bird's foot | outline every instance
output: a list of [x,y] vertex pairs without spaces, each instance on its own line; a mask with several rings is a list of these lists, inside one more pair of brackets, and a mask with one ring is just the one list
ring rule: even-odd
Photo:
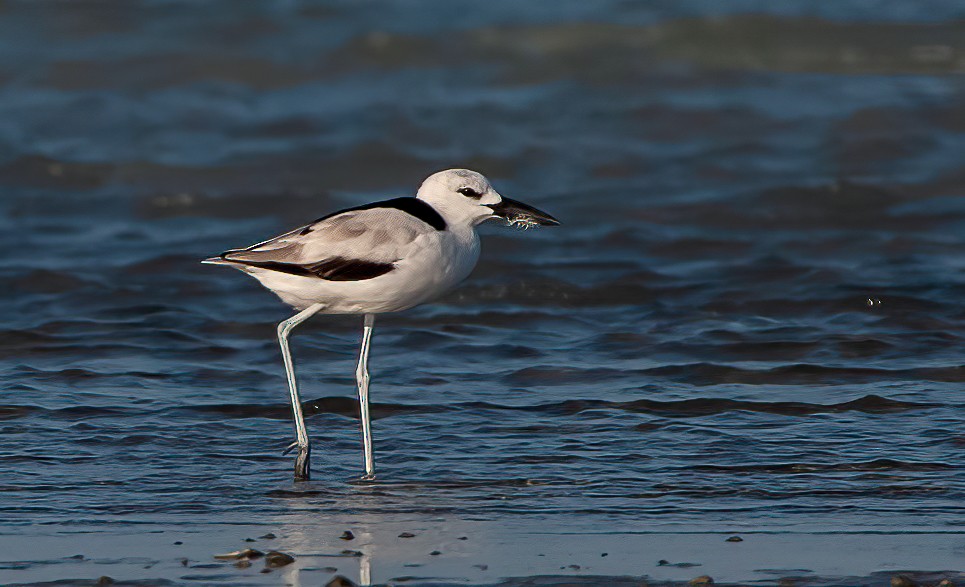
[[302,445],[296,440],[287,446],[284,450],[282,454],[287,455],[297,449],[294,476],[296,481],[309,480],[310,476],[310,444]]
[[360,480],[365,481],[374,481],[376,477],[374,472],[370,472],[372,473],[367,473],[363,474],[360,478]]

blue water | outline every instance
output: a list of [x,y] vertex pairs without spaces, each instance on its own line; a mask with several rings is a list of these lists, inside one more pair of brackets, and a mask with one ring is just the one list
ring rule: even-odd
[[[0,309],[0,532],[50,525],[283,520],[295,512],[436,515],[592,527],[717,529],[963,529],[965,519],[963,310],[965,225],[964,11],[959,2],[788,2],[532,3],[205,3],[143,2],[93,4],[0,4]],[[543,208],[563,220],[560,228],[525,233],[498,226],[484,227],[482,261],[465,286],[434,304],[377,320],[372,358],[377,478],[372,499],[356,499],[361,462],[353,377],[361,319],[325,316],[297,329],[293,343],[313,447],[313,482],[293,484],[291,459],[280,452],[294,437],[274,325],[291,311],[240,272],[199,265],[201,258],[272,236],[341,207],[412,193],[424,176],[446,167],[469,167],[489,175],[499,192]]]

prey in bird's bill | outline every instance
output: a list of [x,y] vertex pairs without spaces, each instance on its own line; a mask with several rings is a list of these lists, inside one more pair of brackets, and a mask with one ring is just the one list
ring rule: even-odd
[[376,314],[401,311],[432,300],[449,291],[468,276],[478,261],[480,245],[476,227],[489,219],[500,219],[522,228],[560,224],[554,217],[533,207],[500,195],[483,175],[466,169],[451,169],[433,174],[422,183],[415,197],[403,197],[367,204],[332,213],[304,226],[249,247],[229,250],[218,256],[205,259],[204,263],[230,266],[249,274],[298,312],[278,325],[277,330],[289,387],[297,438],[288,450],[297,449],[294,478],[306,481],[310,475],[310,443],[303,415],[288,339],[293,328],[315,314],[359,314],[364,317],[361,348],[356,372],[366,479],[375,477],[370,418],[368,354]]

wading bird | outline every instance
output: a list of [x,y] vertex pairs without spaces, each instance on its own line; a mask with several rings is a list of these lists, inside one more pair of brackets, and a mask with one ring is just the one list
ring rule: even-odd
[[364,454],[365,478],[374,478],[374,466],[369,408],[368,354],[376,314],[404,310],[439,297],[466,278],[477,263],[480,247],[476,226],[495,217],[521,228],[560,224],[553,216],[525,204],[500,196],[484,176],[471,170],[453,169],[433,174],[425,180],[414,197],[403,197],[371,203],[329,214],[305,226],[243,249],[232,249],[202,262],[232,266],[250,275],[299,312],[278,324],[277,331],[287,377],[295,423],[296,439],[285,452],[296,449],[295,479],[308,480],[310,473],[310,443],[306,429],[288,339],[293,328],[315,314],[362,314],[363,318],[362,341],[356,373]]

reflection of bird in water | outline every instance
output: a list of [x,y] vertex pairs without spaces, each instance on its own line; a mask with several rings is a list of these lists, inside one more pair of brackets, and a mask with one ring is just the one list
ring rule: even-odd
[[230,250],[203,262],[233,266],[251,275],[299,312],[278,325],[278,334],[290,390],[297,439],[288,449],[298,449],[295,467],[295,479],[308,479],[310,448],[287,338],[293,328],[315,314],[360,314],[364,315],[361,349],[356,373],[359,396],[366,479],[374,476],[368,393],[369,388],[368,357],[375,314],[404,310],[433,299],[450,290],[469,275],[479,256],[479,238],[474,227],[489,219],[500,218],[518,227],[560,224],[553,217],[530,206],[500,196],[483,175],[460,168],[435,173],[425,180],[416,196],[377,202],[333,213],[303,227],[246,248]]

